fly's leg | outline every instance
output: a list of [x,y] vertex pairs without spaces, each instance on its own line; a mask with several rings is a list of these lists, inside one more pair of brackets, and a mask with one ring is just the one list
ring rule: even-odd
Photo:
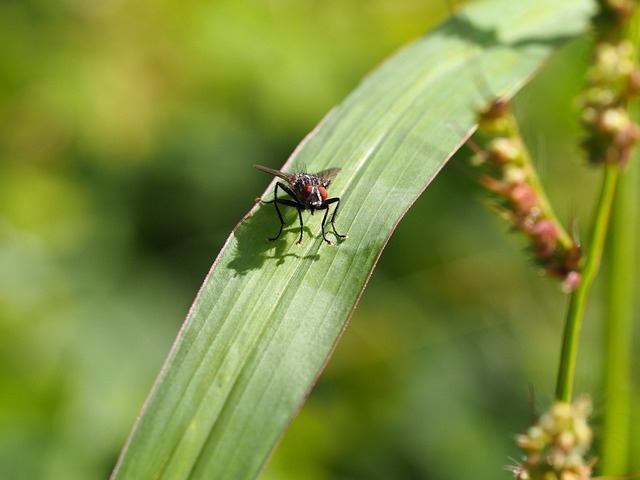
[[301,230],[299,239],[296,245],[300,247],[303,233],[303,224],[301,212],[303,206],[296,202],[286,199],[278,198],[278,190],[279,188],[283,190],[294,199],[296,198],[292,190],[281,182],[277,182],[274,192],[274,200],[268,201],[263,201],[263,203],[268,204],[273,203],[280,222],[280,226],[278,234],[274,237],[270,237],[266,239],[269,242],[277,240],[282,233],[285,223],[282,214],[278,205],[283,205],[293,207],[297,209],[300,223],[300,228]]
[[324,204],[326,208],[322,223],[322,234],[324,239],[330,247],[333,243],[328,240],[325,235],[325,226],[329,211],[329,205],[333,203],[337,203],[337,204],[331,216],[330,223],[334,234],[339,238],[344,239],[348,238],[348,235],[342,235],[338,233],[336,229],[334,224],[336,217],[340,204],[340,197],[337,197],[326,200]]
[[334,223],[338,212],[340,204],[340,200],[341,201],[339,197],[335,197],[330,199],[325,202],[326,204],[337,203],[337,204],[335,208],[331,217],[331,221],[330,221],[334,234],[338,237],[342,239],[344,239],[349,238],[347,234],[343,235],[339,234],[336,229],[335,227],[335,223]]
[[270,242],[274,241],[279,238],[282,232],[283,228],[285,224],[281,213],[278,206],[279,201],[278,203],[277,199],[275,199],[271,201],[264,201],[262,202],[266,204],[273,203],[279,219],[280,221],[280,227],[278,232],[276,236],[274,237],[270,237],[266,238],[266,241]]
[[325,211],[322,222],[322,236],[323,238],[326,242],[328,246],[332,246],[333,244],[332,242],[328,240],[325,234],[325,226],[329,210],[328,206],[325,206]]
[[301,246],[301,242],[303,237],[303,225],[302,214],[302,210],[298,205],[297,210],[299,218],[300,228],[300,235],[298,241],[296,242],[296,246],[299,247]]

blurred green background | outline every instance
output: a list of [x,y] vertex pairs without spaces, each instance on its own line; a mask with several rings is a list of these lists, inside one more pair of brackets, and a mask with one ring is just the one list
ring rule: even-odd
[[[95,479],[107,477],[200,285],[223,242],[270,180],[251,165],[280,166],[307,132],[381,60],[449,15],[445,0],[222,0],[173,2],[136,0],[3,0],[0,11],[0,479]],[[530,424],[529,383],[535,387],[539,409],[553,398],[564,303],[557,285],[540,277],[527,259],[522,238],[505,235],[506,227],[481,205],[482,194],[460,158],[456,157],[418,201],[396,230],[330,363],[263,474],[268,479],[511,478],[504,468],[520,456],[512,436]],[[599,174],[584,167],[574,144],[579,135],[572,100],[580,85],[589,42],[583,40],[571,43],[517,99],[517,109],[560,217],[587,224]],[[587,322],[575,391],[590,391],[601,402],[599,351],[597,322]],[[597,293],[589,314],[598,319]]]

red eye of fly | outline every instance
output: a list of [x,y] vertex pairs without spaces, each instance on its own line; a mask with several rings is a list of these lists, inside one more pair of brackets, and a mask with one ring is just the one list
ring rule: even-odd
[[302,200],[306,200],[309,197],[313,190],[313,186],[309,185],[306,185],[301,192],[301,194]]
[[328,194],[325,188],[319,185],[318,190],[321,196],[322,201],[324,202],[327,198]]

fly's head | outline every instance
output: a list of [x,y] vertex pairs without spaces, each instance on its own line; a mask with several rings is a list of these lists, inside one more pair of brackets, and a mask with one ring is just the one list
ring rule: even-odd
[[328,196],[327,187],[329,186],[330,180],[326,180],[316,175],[308,174],[297,174],[294,185],[295,191],[301,203],[313,213],[313,211],[322,207]]

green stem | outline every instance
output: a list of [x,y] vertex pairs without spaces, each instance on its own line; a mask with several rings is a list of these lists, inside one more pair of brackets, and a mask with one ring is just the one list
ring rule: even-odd
[[635,219],[637,218],[637,162],[633,160],[620,179],[611,221],[611,240],[608,248],[610,268],[607,274],[608,294],[607,317],[605,331],[604,391],[607,392],[604,404],[604,417],[601,447],[601,472],[607,474],[620,474],[627,471],[629,451],[630,386],[632,321],[634,311],[635,273],[634,269],[635,265],[637,239]]
[[584,267],[580,285],[571,295],[566,319],[556,393],[556,400],[567,402],[571,401],[578,343],[584,310],[589,291],[599,267],[605,242],[606,235],[619,173],[619,167],[614,164],[606,164],[605,169],[603,183],[599,198],[595,220],[592,233],[586,254]]
[[[638,187],[639,162],[637,151],[620,180],[616,196],[611,228],[611,240],[609,249],[610,269],[608,276],[608,286],[607,318],[605,329],[604,389],[607,393],[604,403],[603,425],[601,449],[601,472],[605,474],[620,474],[628,471],[630,452],[631,384],[631,369],[632,355],[631,351],[632,325],[634,315],[636,276],[635,270],[637,249]],[[636,11],[625,35],[635,47],[633,58],[637,59],[640,36],[640,9],[636,7]],[[631,118],[637,122],[640,116],[638,102],[629,100],[628,108]]]

